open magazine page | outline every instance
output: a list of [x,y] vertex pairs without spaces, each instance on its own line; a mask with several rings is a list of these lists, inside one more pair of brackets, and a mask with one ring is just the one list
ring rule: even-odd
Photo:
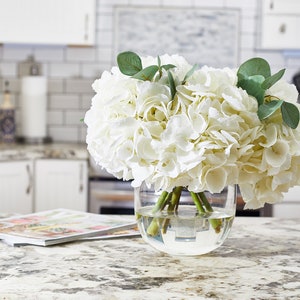
[[85,237],[89,237],[98,235],[111,233],[119,229],[128,229],[136,227],[136,223],[133,218],[126,216],[107,215],[95,214],[64,209],[56,209],[47,211],[25,215],[12,217],[0,220],[0,239],[3,239],[7,243],[12,245],[23,244],[31,244],[44,246],[76,240]]

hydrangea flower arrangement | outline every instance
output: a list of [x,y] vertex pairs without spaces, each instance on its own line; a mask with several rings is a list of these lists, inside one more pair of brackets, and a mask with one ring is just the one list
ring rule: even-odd
[[87,149],[96,162],[116,177],[125,180],[132,180],[133,187],[139,187],[144,180],[147,184],[154,184],[156,190],[172,191],[176,187],[186,187],[189,191],[197,193],[207,190],[212,193],[219,192],[231,184],[238,184],[247,208],[260,208],[266,203],[275,203],[281,201],[285,192],[291,187],[300,184],[300,137],[298,93],[294,85],[288,83],[282,79],[284,69],[272,75],[269,64],[263,58],[253,58],[242,64],[238,69],[203,67],[192,66],[180,55],[163,55],[159,57],[140,57],[131,51],[118,54],[118,65],[103,73],[101,77],[92,84],[96,93],[92,100],[92,104],[85,117],[87,128]]

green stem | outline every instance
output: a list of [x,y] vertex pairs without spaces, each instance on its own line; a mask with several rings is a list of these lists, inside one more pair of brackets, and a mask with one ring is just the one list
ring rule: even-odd
[[153,218],[150,224],[147,229],[147,234],[149,234],[151,236],[156,236],[158,234],[159,228],[159,218]]
[[204,209],[202,204],[199,198],[198,194],[194,193],[195,192],[190,192],[190,193],[195,205],[196,205],[197,210],[202,214],[204,214],[205,213],[205,209]]
[[[204,192],[199,192],[201,193],[197,193],[197,194],[201,200],[207,212],[213,213],[212,212],[214,211],[209,202]],[[219,233],[221,229],[222,223],[223,222],[219,219],[209,219],[210,222],[216,233]]]
[[[158,211],[162,211],[164,209],[170,198],[170,193],[163,191],[157,201],[153,209],[152,210],[152,214],[154,214],[158,212]],[[158,234],[159,228],[159,218],[154,217],[151,222],[147,229],[147,233],[152,236],[156,236]]]
[[165,206],[167,201],[166,201],[168,197],[168,193],[169,194],[167,191],[163,191],[157,201],[153,209],[152,208],[152,213],[154,214],[159,211],[163,210],[163,209]]
[[[174,212],[177,211],[181,195],[182,189],[182,187],[175,187],[172,192],[171,199],[167,209],[168,213]],[[165,233],[166,233],[167,228],[170,220],[171,219],[167,218],[163,220],[162,232]]]
[[170,203],[168,207],[168,212],[177,211],[181,195],[182,189],[184,188],[180,187],[175,187],[172,192],[172,197]]
[[197,194],[201,200],[206,210],[206,211],[211,212],[213,212],[213,210],[204,192],[199,192],[201,193],[197,193]]
[[[168,204],[167,212],[169,213],[177,211],[183,187],[175,187],[172,192],[169,193],[165,191],[162,192],[155,205],[151,212],[155,215],[156,212],[162,211]],[[207,198],[204,192],[194,193],[195,192],[190,192],[192,198],[195,204],[197,209],[200,213],[200,214],[211,213],[214,211]],[[162,222],[162,232],[165,233],[167,229],[170,219],[166,217],[162,219],[154,216],[150,224],[147,229],[147,233],[152,236],[156,236],[158,234],[161,222]],[[222,225],[222,221],[218,219],[209,219],[209,221],[216,233],[220,232]]]

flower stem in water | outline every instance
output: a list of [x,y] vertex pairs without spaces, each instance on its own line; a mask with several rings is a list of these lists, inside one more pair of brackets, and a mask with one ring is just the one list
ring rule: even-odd
[[[175,212],[177,211],[183,187],[175,187],[172,192],[169,193],[165,191],[162,192],[156,204],[152,210],[152,214],[162,211],[168,204],[167,211],[169,213]],[[194,193],[195,192],[190,192],[192,198],[195,204],[197,209],[201,214],[210,213],[214,212],[204,192]],[[169,218],[160,218],[154,216],[150,224],[147,229],[147,233],[152,236],[156,236],[158,234],[160,225],[162,222],[162,232],[166,233],[170,220]],[[209,219],[209,221],[216,233],[220,232],[222,225],[222,221],[218,219]]]
[[204,214],[205,213],[205,209],[204,209],[199,197],[196,193],[192,192],[190,192],[191,196],[198,211],[202,214]]
[[167,203],[168,198],[168,194],[170,194],[166,191],[163,191],[158,199],[158,201],[157,201],[155,206],[152,211],[152,213],[155,213],[159,211],[163,210]]
[[[152,210],[153,215],[154,214],[158,212],[163,210],[169,201],[171,195],[172,194],[165,191],[163,191],[157,201],[156,204]],[[158,233],[159,229],[159,225],[160,219],[155,217],[154,217],[151,222],[148,228],[147,229],[147,233],[152,236],[156,236]]]
[[[213,209],[210,204],[204,192],[199,192],[201,193],[197,193],[198,197],[201,199],[202,203],[204,206],[207,212],[212,213],[213,211]],[[216,233],[219,233],[221,229],[222,223],[223,222],[219,219],[209,219],[210,222]]]
[[[182,187],[175,187],[172,192],[171,195],[171,199],[167,209],[168,213],[175,212],[177,211],[181,195],[182,189]],[[164,233],[166,233],[168,225],[170,220],[169,218],[165,218],[163,222],[162,231]]]

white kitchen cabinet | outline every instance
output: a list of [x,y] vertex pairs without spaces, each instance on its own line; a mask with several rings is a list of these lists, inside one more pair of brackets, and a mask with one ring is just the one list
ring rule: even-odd
[[0,162],[0,212],[9,213],[20,213],[22,214],[31,213],[33,209],[33,162],[29,160],[25,160],[23,161],[12,161]]
[[300,186],[296,186],[296,187],[291,188],[288,192],[284,194],[284,199],[281,203],[277,203],[273,205],[273,217],[286,218],[300,218]]
[[300,49],[300,41],[298,38],[298,29],[300,25],[300,0],[265,0],[260,2],[261,5],[260,10],[260,24],[259,22],[260,30],[260,47],[264,49]]
[[83,211],[87,211],[87,193],[88,181],[87,160],[74,160],[52,159],[37,159],[35,162],[35,201],[34,210],[39,211],[58,208],[66,208]]
[[11,0],[0,0],[0,43],[40,44],[54,44],[71,45],[90,46],[94,44],[95,40],[95,0]]

